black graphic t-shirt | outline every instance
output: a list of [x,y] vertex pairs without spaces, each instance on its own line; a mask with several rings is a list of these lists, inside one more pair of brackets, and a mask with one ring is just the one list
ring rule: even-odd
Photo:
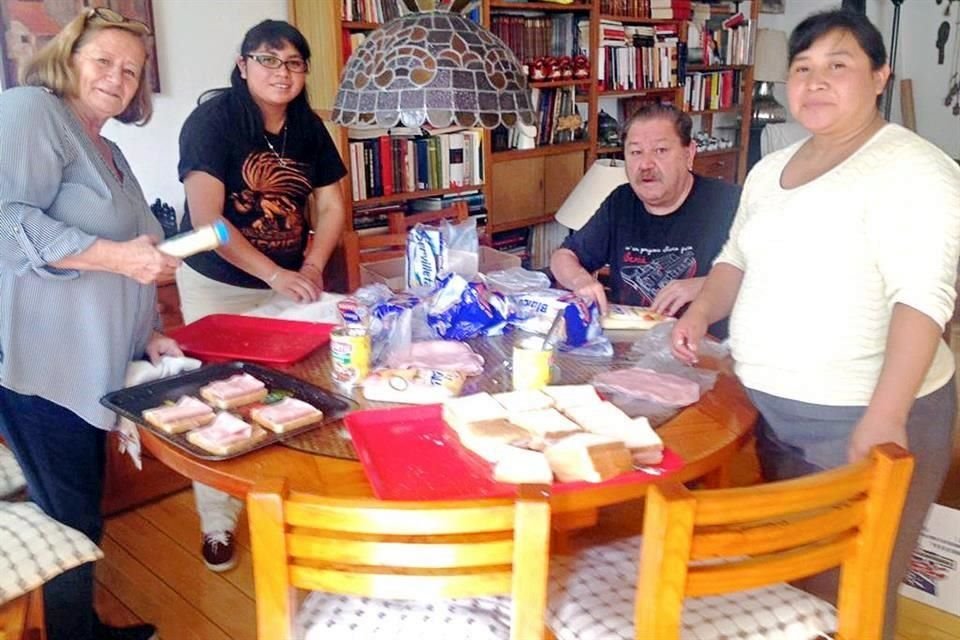
[[[180,134],[180,156],[178,171],[181,182],[192,171],[202,171],[220,180],[225,187],[224,217],[232,223],[252,245],[283,268],[297,270],[301,268],[308,235],[307,200],[313,189],[334,183],[346,175],[346,170],[328,133],[318,117],[314,122],[312,132],[297,131],[290,127],[276,135],[266,132],[258,140],[248,141],[238,132],[244,115],[239,103],[229,89],[200,104],[186,120]],[[187,265],[209,278],[232,285],[250,288],[269,288],[266,283],[229,263],[214,251],[197,254],[186,259]],[[188,208],[186,204],[182,230],[192,229]]]
[[[707,274],[726,240],[739,202],[740,187],[718,180],[696,176],[691,191],[684,203],[673,213],[661,216],[650,214],[629,184],[621,185],[609,195],[586,225],[566,239],[563,246],[576,254],[582,266],[591,273],[609,263],[611,274],[611,302],[644,307],[650,306],[659,290],[671,280],[703,276]],[[725,328],[714,325],[710,332],[725,338]]]

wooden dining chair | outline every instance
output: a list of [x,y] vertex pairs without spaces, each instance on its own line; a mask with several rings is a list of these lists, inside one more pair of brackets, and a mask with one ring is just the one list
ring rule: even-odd
[[45,623],[43,609],[42,587],[38,587],[29,593],[0,606],[0,640],[46,640]]
[[388,232],[384,234],[370,235],[362,235],[355,231],[344,232],[343,243],[344,253],[347,270],[347,283],[349,291],[353,291],[361,285],[360,264],[406,256],[407,231],[418,223],[435,224],[443,220],[453,223],[464,222],[468,217],[468,208],[465,202],[455,202],[451,207],[438,210],[409,215],[405,215],[401,210],[388,213]]
[[[309,640],[414,638],[418,640],[461,638],[510,638],[514,640],[543,639],[549,545],[550,510],[545,487],[523,487],[519,498],[460,502],[387,502],[370,499],[335,499],[290,492],[283,479],[260,483],[247,496],[255,581],[258,640],[287,640],[295,637]],[[298,607],[298,590],[310,591]]]
[[392,211],[388,213],[388,225],[390,233],[404,233],[417,224],[435,224],[445,221],[456,224],[466,221],[469,216],[469,211],[467,203],[463,201],[458,201],[443,209],[412,214],[406,214],[402,211]]
[[[888,566],[913,466],[913,456],[894,443],[876,446],[868,459],[855,464],[792,480],[744,488],[691,491],[678,482],[652,486],[647,496],[643,536],[585,550],[574,557],[555,559],[548,605],[548,624],[558,640],[624,638],[667,640],[718,637],[788,638],[880,639],[883,623]],[[838,565],[842,569],[837,608],[785,583],[816,574]]]

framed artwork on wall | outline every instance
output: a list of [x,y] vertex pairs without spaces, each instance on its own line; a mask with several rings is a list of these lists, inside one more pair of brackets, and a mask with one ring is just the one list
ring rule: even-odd
[[147,43],[149,58],[146,71],[146,78],[154,93],[159,93],[160,87],[152,6],[152,0],[0,0],[0,87],[5,88],[16,86],[20,67],[36,53],[85,7],[107,7],[127,17],[145,23],[151,32]]
[[761,0],[760,12],[764,13],[785,14],[785,8],[786,0]]

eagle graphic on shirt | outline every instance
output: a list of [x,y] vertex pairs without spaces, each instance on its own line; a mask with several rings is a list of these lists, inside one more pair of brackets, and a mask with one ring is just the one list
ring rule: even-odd
[[249,155],[242,165],[241,174],[245,189],[229,196],[240,219],[250,215],[249,224],[238,225],[241,232],[252,245],[266,254],[281,253],[300,250],[304,232],[305,218],[303,209],[311,189],[311,184],[305,172],[306,164],[286,158],[283,165],[270,152],[254,152]]
[[667,253],[652,256],[626,256],[620,269],[621,278],[626,288],[640,299],[636,302],[641,306],[650,306],[660,289],[672,280],[693,277],[697,270],[697,262],[695,252],[690,250]]

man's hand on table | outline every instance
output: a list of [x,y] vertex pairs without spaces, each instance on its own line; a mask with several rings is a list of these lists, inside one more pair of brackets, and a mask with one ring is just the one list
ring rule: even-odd
[[696,278],[677,279],[670,282],[661,289],[656,296],[650,308],[653,312],[672,317],[684,306],[691,302],[700,293],[706,278],[700,277]]
[[572,282],[572,290],[578,295],[589,300],[596,301],[601,314],[606,316],[608,309],[608,305],[607,300],[603,286],[598,280],[591,275],[585,273]]

